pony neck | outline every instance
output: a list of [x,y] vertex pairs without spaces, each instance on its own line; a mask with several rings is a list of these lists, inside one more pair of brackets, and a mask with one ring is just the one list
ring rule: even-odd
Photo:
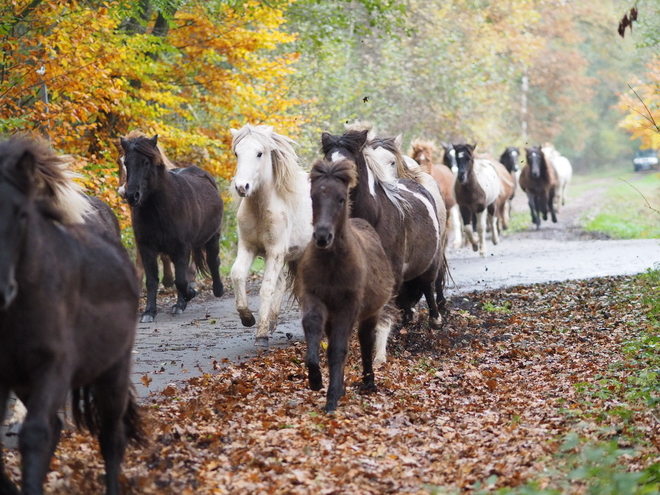
[[356,157],[356,163],[358,174],[358,181],[356,186],[351,190],[349,195],[352,206],[350,212],[350,216],[364,219],[373,225],[377,224],[380,217],[377,198],[372,195],[369,186],[369,170],[363,155],[360,152]]

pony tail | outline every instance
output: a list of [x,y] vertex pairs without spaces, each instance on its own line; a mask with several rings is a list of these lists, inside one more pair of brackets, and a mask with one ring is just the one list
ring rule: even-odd
[[193,250],[192,254],[193,260],[196,266],[198,273],[205,277],[210,277],[211,275],[207,262],[204,256],[202,248],[198,248]]
[[148,443],[148,438],[145,432],[143,419],[136,401],[136,396],[133,387],[130,387],[128,397],[127,407],[123,417],[124,430],[127,438],[134,443],[141,446],[146,446]]
[[100,423],[98,411],[91,396],[90,386],[73,389],[72,394],[72,411],[74,422],[77,428],[82,429],[87,429],[92,435],[97,436],[100,428]]

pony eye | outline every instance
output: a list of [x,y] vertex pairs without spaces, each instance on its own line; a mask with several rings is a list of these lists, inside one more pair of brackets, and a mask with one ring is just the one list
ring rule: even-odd
[[339,200],[339,204],[342,205],[346,204],[345,203],[345,198],[340,198]]
[[262,152],[258,152],[257,154],[257,158],[261,158],[263,154]]

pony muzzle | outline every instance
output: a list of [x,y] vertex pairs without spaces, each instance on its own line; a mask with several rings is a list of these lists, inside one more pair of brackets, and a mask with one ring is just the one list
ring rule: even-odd
[[137,206],[141,203],[142,197],[142,196],[139,190],[134,190],[136,191],[126,191],[126,192],[125,196],[126,200],[130,206]]
[[334,239],[334,235],[329,229],[325,228],[314,229],[313,235],[313,239],[316,247],[322,249],[326,249],[330,247]]
[[245,183],[247,184],[235,185],[235,188],[237,192],[237,194],[241,197],[247,197],[250,193],[250,187],[249,183]]

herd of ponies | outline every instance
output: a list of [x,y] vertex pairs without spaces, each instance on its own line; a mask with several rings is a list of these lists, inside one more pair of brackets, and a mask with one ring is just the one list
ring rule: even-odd
[[[301,306],[309,386],[313,390],[323,389],[319,352],[325,334],[329,369],[325,412],[334,413],[344,392],[344,372],[353,328],[357,328],[363,368],[362,389],[375,390],[374,368],[385,361],[387,340],[392,327],[408,324],[421,297],[426,300],[429,327],[441,329],[447,267],[446,252],[450,238],[454,249],[467,243],[482,256],[487,253],[486,232],[495,244],[508,224],[512,199],[519,185],[527,195],[532,219],[537,228],[563,204],[571,173],[571,164],[550,145],[526,148],[526,167],[517,148],[509,146],[498,160],[475,152],[475,145],[460,143],[435,146],[431,141],[413,140],[410,156],[402,154],[400,137],[380,137],[363,128],[350,128],[342,134],[321,134],[321,154],[308,171],[301,166],[292,140],[267,125],[248,125],[232,132],[236,169],[230,188],[237,202],[238,251],[230,273],[239,318],[245,327],[256,326],[255,345],[266,346],[275,329],[284,293],[290,288]],[[73,421],[98,436],[106,471],[106,494],[120,494],[119,474],[127,443],[146,441],[129,376],[143,276],[146,284],[146,306],[138,319],[150,323],[156,318],[160,260],[165,285],[175,285],[178,297],[170,313],[179,315],[196,295],[195,272],[211,276],[213,295],[220,297],[225,292],[219,272],[219,244],[224,205],[214,177],[195,165],[178,168],[165,155],[157,139],[135,131],[119,139],[119,193],[129,205],[138,253],[134,264],[122,244],[119,223],[110,206],[84,193],[69,169],[70,158],[56,154],[46,141],[18,134],[0,143],[0,408],[4,415],[12,391],[18,399],[15,412],[25,405],[19,437],[22,471],[21,494],[40,494],[63,425],[59,415],[70,395]],[[257,255],[265,261],[257,321],[246,299],[246,278]],[[19,494],[18,489],[5,472],[0,455],[0,493]]]

